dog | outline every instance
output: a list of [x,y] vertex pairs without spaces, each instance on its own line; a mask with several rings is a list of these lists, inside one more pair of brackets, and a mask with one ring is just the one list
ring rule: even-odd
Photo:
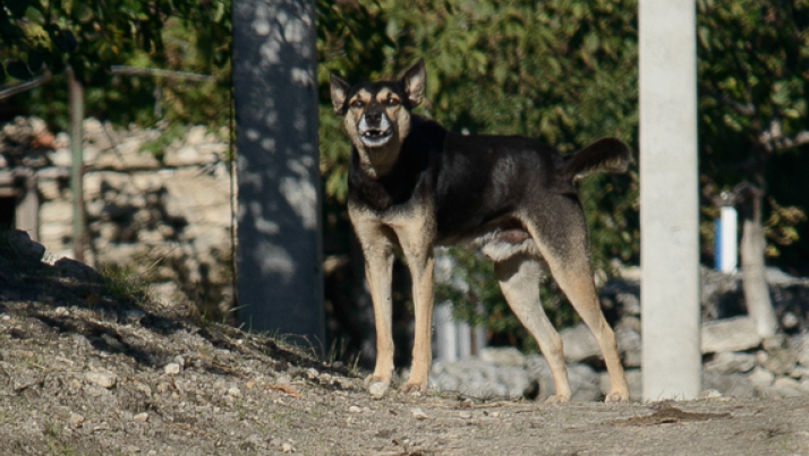
[[556,391],[549,401],[566,402],[571,396],[561,339],[544,312],[539,299],[539,281],[547,268],[579,315],[593,333],[603,355],[611,383],[605,402],[627,401],[629,392],[612,330],[603,315],[594,285],[585,217],[577,195],[576,181],[594,172],[626,172],[631,151],[620,139],[604,138],[567,157],[533,139],[521,136],[463,135],[450,132],[436,122],[411,112],[425,98],[426,68],[422,58],[395,80],[365,82],[352,86],[332,72],[330,76],[330,94],[335,114],[344,117],[344,128],[353,146],[348,178],[347,210],[364,256],[366,278],[373,303],[377,353],[374,371],[365,381],[370,394],[380,398],[389,387],[394,366],[391,283],[395,249],[400,248],[411,274],[415,324],[410,375],[402,390],[408,392],[425,392],[432,358],[431,341],[434,278],[434,247],[469,241],[493,261],[496,278],[511,309],[536,340],[551,369]]

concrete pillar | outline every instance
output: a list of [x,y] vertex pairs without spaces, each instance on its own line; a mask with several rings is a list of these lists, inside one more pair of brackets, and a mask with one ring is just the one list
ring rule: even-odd
[[642,276],[641,293],[643,342],[642,347],[643,400],[688,399],[696,397],[701,391],[700,372],[701,365],[698,250],[698,200],[695,1],[691,0],[639,0],[640,189],[641,257]]
[[452,304],[448,301],[439,303],[435,306],[433,318],[435,331],[435,360],[444,362],[455,361],[458,359],[458,352],[457,341],[458,337],[457,330],[457,325],[452,316]]
[[321,348],[324,343],[324,323],[318,153],[316,59],[314,2],[303,0],[244,0],[233,3],[233,57],[238,163],[238,241],[237,262],[238,320],[248,329],[293,336],[292,339]]

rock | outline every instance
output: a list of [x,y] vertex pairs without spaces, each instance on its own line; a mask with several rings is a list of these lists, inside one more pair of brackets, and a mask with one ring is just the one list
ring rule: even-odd
[[805,367],[809,367],[809,333],[804,333],[792,339],[792,344],[797,354],[797,360],[799,364]]
[[487,347],[480,350],[480,354],[479,356],[482,361],[491,363],[498,366],[521,367],[525,365],[525,357],[520,351],[513,347]]
[[759,346],[762,340],[757,333],[755,324],[751,318],[745,316],[707,322],[703,324],[701,334],[701,350],[703,354],[709,353],[743,351],[751,349]]
[[[713,370],[704,370],[702,374],[702,387],[708,390],[717,390],[722,396],[729,397],[752,397],[756,395],[756,389],[748,375],[737,373],[723,373]],[[761,380],[762,384],[767,382],[768,377],[762,375]]]
[[757,388],[761,388],[770,386],[773,382],[775,377],[772,373],[764,369],[759,366],[757,366],[748,377],[749,381]]
[[619,351],[622,355],[622,360],[624,367],[639,367],[641,363],[641,354],[642,342],[640,334],[635,330],[626,325],[616,326],[615,333]]
[[568,374],[570,385],[572,392],[571,400],[578,401],[597,401],[602,399],[603,395],[601,389],[599,376],[593,368],[585,364],[575,364],[568,366]]
[[[630,400],[635,401],[639,401],[643,400],[642,393],[642,375],[640,369],[626,369],[625,374],[629,388]],[[610,388],[609,377],[605,371],[600,374],[600,381],[601,397],[605,397],[608,393]]]
[[419,407],[415,407],[411,409],[411,416],[419,420],[424,420],[429,418],[427,414]]
[[180,373],[181,369],[180,365],[176,362],[172,362],[167,364],[164,367],[164,372],[169,375],[176,375]]
[[92,384],[99,386],[103,388],[110,389],[116,385],[117,381],[117,377],[114,373],[104,370],[96,370],[85,373],[85,380]]
[[777,377],[773,382],[770,388],[770,391],[776,394],[780,397],[791,397],[802,396],[808,393],[803,388],[800,382],[788,377]]
[[492,363],[476,359],[451,362],[437,362],[433,364],[430,375],[430,386],[440,391],[456,393],[478,399],[488,399],[503,398],[514,399],[521,398],[531,382],[528,372],[522,367],[497,366]]
[[134,421],[143,423],[149,420],[149,414],[146,412],[142,412],[137,414],[136,413],[133,417]]
[[32,240],[27,232],[20,230],[15,230],[8,233],[8,237],[7,240],[9,245],[19,258],[31,261],[40,261],[44,255],[46,250],[44,246]]
[[706,370],[722,374],[729,373],[743,373],[751,371],[756,366],[756,356],[750,353],[734,352],[719,352],[709,361],[704,366]]
[[79,414],[74,412],[70,412],[68,419],[68,424],[73,428],[77,428],[81,427],[85,420],[85,417]]
[[563,329],[559,334],[562,338],[565,358],[569,363],[575,363],[597,359],[602,355],[596,341],[590,330],[582,323],[575,326]]

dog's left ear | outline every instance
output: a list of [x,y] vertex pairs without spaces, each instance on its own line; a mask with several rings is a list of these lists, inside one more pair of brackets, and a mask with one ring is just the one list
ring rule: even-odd
[[426,72],[424,60],[420,59],[407,70],[406,70],[402,79],[402,83],[409,100],[410,105],[414,107],[418,105],[423,101],[426,87]]
[[346,111],[346,108],[345,104],[349,88],[350,87],[348,83],[333,73],[330,73],[330,91],[334,112],[339,115],[344,115]]

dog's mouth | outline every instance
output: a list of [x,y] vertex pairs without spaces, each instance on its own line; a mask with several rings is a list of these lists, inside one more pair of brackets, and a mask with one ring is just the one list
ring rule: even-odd
[[370,128],[366,129],[360,134],[360,138],[364,145],[371,147],[377,147],[386,143],[393,135],[393,131],[392,127],[384,129],[378,128]]

